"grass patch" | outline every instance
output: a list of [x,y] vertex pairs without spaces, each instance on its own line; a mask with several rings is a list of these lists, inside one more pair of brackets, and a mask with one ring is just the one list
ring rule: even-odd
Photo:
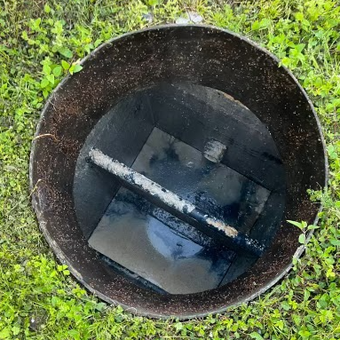
[[[176,339],[208,339],[340,339],[340,333],[340,202],[340,7],[338,1],[326,0],[266,0],[256,1],[156,0],[72,0],[0,0],[0,273],[0,339]],[[39,231],[30,203],[28,187],[28,163],[30,147],[41,109],[48,95],[66,74],[80,71],[78,61],[104,41],[129,31],[157,24],[174,22],[177,17],[185,15],[186,11],[196,11],[204,18],[204,22],[232,30],[247,36],[276,54],[295,74],[312,99],[323,126],[330,162],[330,186],[326,193],[311,193],[313,199],[322,200],[324,205],[319,226],[309,243],[304,257],[296,262],[290,275],[261,297],[252,302],[230,310],[223,314],[186,322],[154,320],[133,316],[118,307],[109,307],[82,289],[69,275],[67,268],[57,263]]]

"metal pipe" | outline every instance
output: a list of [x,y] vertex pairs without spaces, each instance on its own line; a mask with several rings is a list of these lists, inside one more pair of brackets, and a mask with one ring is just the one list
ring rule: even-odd
[[160,185],[116,160],[114,160],[97,149],[92,149],[89,153],[90,158],[93,163],[116,176],[121,180],[129,187],[143,193],[149,200],[161,202],[163,206],[170,208],[171,212],[176,212],[179,218],[187,217],[196,221],[201,225],[208,227],[212,232],[217,231],[225,237],[234,245],[258,256],[261,256],[264,250],[264,246],[260,244],[256,241],[241,233],[231,226],[216,218],[205,213],[190,202],[182,198],[173,192],[166,189]]

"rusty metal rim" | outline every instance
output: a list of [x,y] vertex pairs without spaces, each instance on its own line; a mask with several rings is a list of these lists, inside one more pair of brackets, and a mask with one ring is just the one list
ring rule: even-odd
[[[82,65],[87,61],[96,56],[97,52],[104,48],[113,44],[116,42],[129,36],[147,31],[155,31],[173,27],[191,27],[204,28],[224,32],[245,42],[268,55],[273,60],[277,63],[294,82],[298,87],[311,108],[319,132],[320,140],[323,148],[325,171],[325,180],[324,187],[326,190],[329,178],[328,165],[328,159],[326,151],[326,144],[324,139],[320,122],[313,105],[307,94],[291,71],[283,65],[280,65],[280,60],[270,52],[261,46],[249,39],[231,31],[210,25],[186,25],[168,24],[166,25],[160,25],[131,32],[115,37],[98,47],[87,56],[81,60],[80,65]],[[150,310],[137,309],[110,298],[91,286],[84,280],[82,276],[73,266],[64,255],[57,243],[51,238],[46,227],[47,222],[43,218],[40,213],[36,199],[33,196],[32,205],[37,217],[39,226],[49,245],[53,250],[58,260],[62,263],[68,265],[70,271],[74,277],[86,287],[89,291],[110,304],[122,306],[126,311],[143,316],[166,319],[172,316],[164,314],[151,313]],[[180,319],[188,319],[206,316],[212,313],[220,313],[239,305],[250,301],[262,294],[274,285],[285,276],[291,269],[293,264],[291,263],[266,285],[253,294],[242,298],[242,301],[237,301],[231,305],[226,307],[212,309],[202,313],[195,313],[175,316]],[[42,123],[41,118],[43,118],[56,93],[72,76],[68,74],[51,93],[41,113],[40,119],[33,139],[29,162],[29,186],[32,193],[35,189],[36,183],[33,183],[33,164],[36,145],[36,138],[39,134],[39,131]],[[306,245],[300,245],[297,249],[293,257],[297,259],[301,257],[306,248]],[[307,235],[306,239],[308,242],[313,233],[312,229]],[[317,214],[314,220],[314,224],[318,223],[319,218]],[[321,203],[317,213],[322,211]]]

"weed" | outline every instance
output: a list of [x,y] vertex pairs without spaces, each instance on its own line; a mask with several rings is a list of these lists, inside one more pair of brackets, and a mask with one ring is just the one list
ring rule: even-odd
[[[1,169],[0,190],[0,339],[155,339],[196,338],[226,339],[287,339],[334,340],[340,338],[340,245],[339,241],[340,201],[340,136],[339,131],[340,101],[340,7],[337,0],[270,0],[250,1],[167,0],[128,1],[92,0],[58,0],[36,1],[0,0],[0,165]],[[82,71],[78,61],[88,54],[101,43],[125,32],[160,23],[171,23],[189,11],[197,11],[207,24],[212,24],[246,35],[274,53],[293,71],[312,99],[323,126],[330,163],[330,185],[326,193],[312,192],[312,198],[323,202],[324,208],[318,228],[308,243],[305,255],[294,263],[294,269],[289,276],[253,302],[234,308],[223,314],[185,322],[176,320],[164,321],[131,316],[119,307],[109,307],[81,288],[70,276],[66,267],[57,264],[41,235],[30,206],[27,178],[30,146],[39,115],[46,98],[66,74]],[[146,19],[148,13],[152,13],[152,23]],[[305,243],[305,238],[301,235],[300,242]]]

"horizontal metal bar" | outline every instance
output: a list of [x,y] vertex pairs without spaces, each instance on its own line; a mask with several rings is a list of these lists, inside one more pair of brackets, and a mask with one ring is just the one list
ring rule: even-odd
[[264,250],[264,246],[260,244],[256,241],[243,234],[239,233],[236,229],[220,220],[205,213],[190,202],[184,199],[141,174],[128,167],[122,163],[109,157],[97,149],[92,149],[89,154],[90,158],[93,163],[116,176],[131,188],[133,188],[143,193],[145,197],[161,203],[165,206],[171,209],[171,212],[177,212],[179,217],[187,217],[194,220],[208,228],[217,230],[231,241],[232,244],[258,256],[261,256]]

